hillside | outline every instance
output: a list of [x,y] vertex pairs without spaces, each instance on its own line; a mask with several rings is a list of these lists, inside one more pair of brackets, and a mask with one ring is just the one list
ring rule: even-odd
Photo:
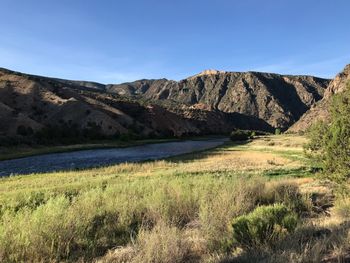
[[350,64],[345,67],[343,71],[336,76],[330,83],[325,92],[323,99],[318,102],[299,119],[301,120],[298,121],[288,129],[288,132],[294,133],[297,132],[303,132],[307,130],[310,126],[318,120],[324,120],[329,118],[329,114],[328,107],[333,95],[337,93],[341,93],[345,89],[346,85],[350,79]]
[[143,80],[115,85],[107,85],[86,81],[75,81],[29,75],[0,68],[0,119],[2,124],[0,128],[0,139],[37,137],[53,140],[58,138],[83,137],[89,138],[114,137],[126,134],[142,137],[195,135],[227,133],[236,128],[271,131],[275,128],[287,129],[293,123],[316,102],[322,98],[329,80],[308,76],[284,76],[275,74],[254,72],[240,73],[217,71],[206,71],[178,82],[164,79],[154,80]]
[[197,123],[191,122],[158,106],[144,106],[136,102],[124,99],[117,95],[109,94],[104,91],[104,85],[90,82],[80,82],[61,80],[23,74],[2,69],[0,73],[0,106],[1,110],[0,117],[1,121],[0,136],[6,137],[21,136],[29,136],[37,132],[45,131],[45,137],[83,135],[88,137],[109,136],[114,136],[127,133],[131,130],[141,136],[158,135],[178,135],[194,133],[198,133]]
[[178,82],[164,79],[156,80],[144,80],[118,85],[107,85],[107,91],[130,97],[146,99],[152,101],[160,101],[169,108],[172,105],[185,105],[195,108],[205,109],[209,111],[215,110],[226,113],[238,113],[244,115],[253,117],[264,121],[272,127],[286,129],[297,120],[317,101],[323,97],[324,90],[328,84],[329,80],[308,76],[286,76],[268,73],[248,72],[243,73],[237,72],[228,72],[212,70],[208,70],[201,73]]

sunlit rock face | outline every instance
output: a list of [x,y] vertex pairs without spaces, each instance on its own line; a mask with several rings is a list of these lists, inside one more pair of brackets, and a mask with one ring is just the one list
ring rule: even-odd
[[272,131],[276,128],[287,129],[318,101],[323,97],[325,89],[329,85],[329,80],[308,76],[286,76],[268,73],[250,72],[230,72],[214,70],[206,70],[194,76],[178,81],[164,79],[142,80],[128,83],[107,85],[86,81],[74,81],[29,75],[0,68],[0,139],[5,137],[30,136],[42,130],[54,128],[62,132],[95,133],[110,137],[132,133],[142,137],[196,135],[229,133],[234,128]]
[[319,100],[323,97],[325,89],[329,85],[329,80],[308,76],[286,76],[268,73],[250,72],[230,72],[214,70],[206,70],[198,74],[180,81],[172,81],[164,79],[158,80],[144,80],[118,85],[112,85],[108,86],[107,90],[118,93],[123,90],[127,96],[140,99],[145,99],[159,103],[169,108],[184,106],[211,111],[219,111],[225,113],[237,113],[262,120],[272,127],[286,129],[296,121]]
[[332,96],[335,94],[343,92],[345,89],[347,84],[350,80],[350,64],[345,67],[343,71],[336,76],[329,84],[324,94],[324,98],[318,102],[299,119],[301,120],[298,121],[288,129],[288,132],[294,133],[299,132],[303,132],[307,130],[312,124],[319,120],[327,120],[329,117],[329,106]]

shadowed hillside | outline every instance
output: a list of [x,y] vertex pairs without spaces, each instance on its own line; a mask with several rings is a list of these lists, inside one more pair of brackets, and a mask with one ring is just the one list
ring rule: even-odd
[[328,84],[329,80],[306,76],[284,76],[275,74],[251,72],[239,73],[216,71],[207,71],[178,82],[164,79],[156,80],[144,80],[116,85],[108,85],[85,81],[74,81],[29,75],[4,69],[0,69],[0,118],[2,125],[0,129],[0,138],[4,141],[13,138],[31,140],[36,137],[40,142],[65,140],[72,138],[98,139],[103,138],[117,138],[121,136],[142,137],[188,136],[189,135],[226,134],[236,128],[269,131],[278,128],[286,129],[292,124],[317,101],[323,97],[324,89]]

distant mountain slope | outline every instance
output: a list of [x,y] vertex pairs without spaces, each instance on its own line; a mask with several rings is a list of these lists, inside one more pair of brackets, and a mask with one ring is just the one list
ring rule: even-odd
[[[156,136],[174,136],[227,133],[235,128],[235,119],[241,120],[240,116],[232,117],[220,112],[207,112],[195,110],[181,110],[175,113],[157,105],[143,104],[118,95],[105,92],[105,85],[89,82],[63,80],[23,74],[0,68],[0,140],[16,137],[33,137],[36,133],[44,134],[54,141],[61,136],[69,136],[74,135],[80,137],[110,136],[114,137],[124,134],[132,134],[143,137]],[[268,129],[269,125],[253,122],[252,127]]]
[[288,129],[288,132],[294,133],[297,132],[301,132],[305,131],[314,123],[318,120],[323,120],[329,118],[329,112],[328,110],[330,101],[333,95],[337,93],[341,93],[345,89],[346,85],[350,80],[350,64],[345,67],[343,71],[336,76],[330,83],[324,94],[324,98],[318,102],[299,119],[301,120],[298,121]]
[[252,72],[243,73],[209,70],[178,82],[164,79],[154,80],[143,80],[117,85],[107,85],[107,91],[125,96],[129,96],[138,99],[143,99],[160,102],[170,108],[175,106],[182,105],[192,106],[192,108],[204,108],[209,111],[216,110],[226,113],[238,113],[260,119],[266,122],[273,127],[285,129],[299,119],[314,103],[322,98],[326,87],[329,83],[329,80],[308,76],[285,76],[276,74]]
[[43,131],[55,140],[55,136],[75,134],[77,136],[115,136],[132,133],[142,137],[153,136],[174,136],[227,133],[236,128],[271,131],[276,127],[286,129],[317,101],[323,97],[324,89],[328,84],[329,80],[306,76],[284,76],[275,74],[251,72],[242,73],[207,71],[178,82],[164,79],[154,80],[142,80],[116,85],[107,85],[86,81],[75,81],[29,75],[0,68],[0,138],[18,137],[30,137]]

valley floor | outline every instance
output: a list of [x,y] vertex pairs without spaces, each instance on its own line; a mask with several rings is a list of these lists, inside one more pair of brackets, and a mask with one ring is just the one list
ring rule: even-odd
[[[302,145],[307,141],[301,136],[281,135],[261,137],[246,143],[228,143],[213,150],[185,155],[164,160],[130,164],[126,163],[107,167],[84,170],[10,177],[0,179],[0,261],[9,262],[23,261],[82,262],[292,262],[345,262],[350,246],[349,228],[350,200],[347,195],[328,182],[318,179],[315,170],[303,153]],[[252,213],[259,206],[268,206],[274,204],[283,204],[298,215],[299,220],[295,231],[283,234],[280,239],[249,246],[232,241],[232,219]]]

